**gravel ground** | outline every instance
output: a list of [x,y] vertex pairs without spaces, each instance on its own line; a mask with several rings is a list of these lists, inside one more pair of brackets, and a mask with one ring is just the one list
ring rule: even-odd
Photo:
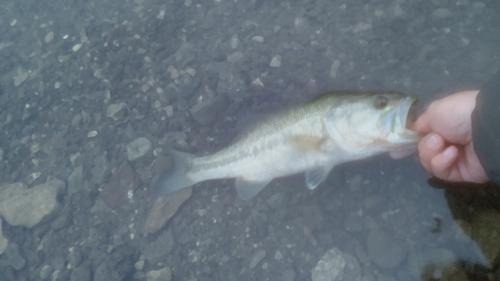
[[[445,183],[427,181],[428,177],[415,156],[396,161],[384,156],[335,168],[325,183],[313,191],[306,190],[302,174],[273,181],[258,197],[245,203],[236,199],[232,180],[203,182],[184,195],[189,200],[164,212],[171,220],[149,226],[154,207],[162,201],[149,191],[152,183],[172,165],[167,148],[202,154],[222,148],[236,136],[237,116],[272,112],[304,101],[326,90],[357,89],[392,89],[419,96],[422,105],[441,95],[464,89],[476,89],[500,68],[500,5],[496,0],[364,1],[290,0],[286,1],[240,0],[30,1],[3,1],[0,5],[0,212],[3,217],[0,239],[0,280],[180,280],[185,281],[232,280],[500,280],[499,266],[500,229],[491,226],[500,225],[497,187],[471,190],[464,187],[431,188]],[[29,213],[24,222],[13,222],[5,207],[10,190],[22,191],[14,213],[46,212],[34,224]]]

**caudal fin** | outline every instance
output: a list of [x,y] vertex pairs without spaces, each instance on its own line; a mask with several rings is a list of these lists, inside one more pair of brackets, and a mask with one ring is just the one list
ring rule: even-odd
[[171,150],[170,153],[173,159],[173,164],[171,169],[165,174],[160,177],[153,187],[154,192],[160,195],[168,194],[181,189],[192,185],[196,183],[187,176],[187,172],[189,171],[189,160],[194,157],[192,154],[185,153],[173,150]]

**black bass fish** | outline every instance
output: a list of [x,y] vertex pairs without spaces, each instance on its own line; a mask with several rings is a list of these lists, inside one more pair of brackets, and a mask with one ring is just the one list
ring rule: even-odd
[[161,194],[167,194],[206,180],[228,178],[236,178],[235,184],[238,196],[245,201],[255,197],[272,179],[298,173],[305,172],[307,187],[312,190],[324,181],[334,166],[349,161],[367,158],[381,153],[415,148],[421,135],[407,128],[415,120],[414,109],[417,98],[390,91],[384,92],[341,91],[326,93],[303,105],[285,110],[268,118],[243,134],[236,142],[224,149],[210,155],[198,157],[190,154],[172,150],[173,168],[155,183],[154,190]]

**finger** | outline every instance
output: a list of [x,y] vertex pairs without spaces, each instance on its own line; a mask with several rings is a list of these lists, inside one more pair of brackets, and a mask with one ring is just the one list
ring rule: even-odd
[[426,170],[432,173],[431,160],[444,150],[445,142],[443,138],[439,135],[435,133],[430,133],[423,138],[418,144],[418,148],[420,159],[422,164]]
[[459,155],[458,147],[454,146],[449,146],[431,160],[431,165],[432,173],[437,177],[445,180],[452,181],[462,181],[460,174],[454,165]]

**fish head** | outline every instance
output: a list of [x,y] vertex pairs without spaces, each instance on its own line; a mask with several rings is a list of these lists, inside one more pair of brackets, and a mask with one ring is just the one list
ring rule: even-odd
[[374,154],[377,152],[385,152],[403,148],[414,147],[421,138],[420,134],[409,129],[415,120],[416,116],[415,111],[415,106],[418,98],[397,92],[387,91],[389,92],[371,92],[353,93],[342,98],[331,108],[325,121],[326,128],[331,139],[332,139],[347,152],[356,153],[363,157],[367,154]]

